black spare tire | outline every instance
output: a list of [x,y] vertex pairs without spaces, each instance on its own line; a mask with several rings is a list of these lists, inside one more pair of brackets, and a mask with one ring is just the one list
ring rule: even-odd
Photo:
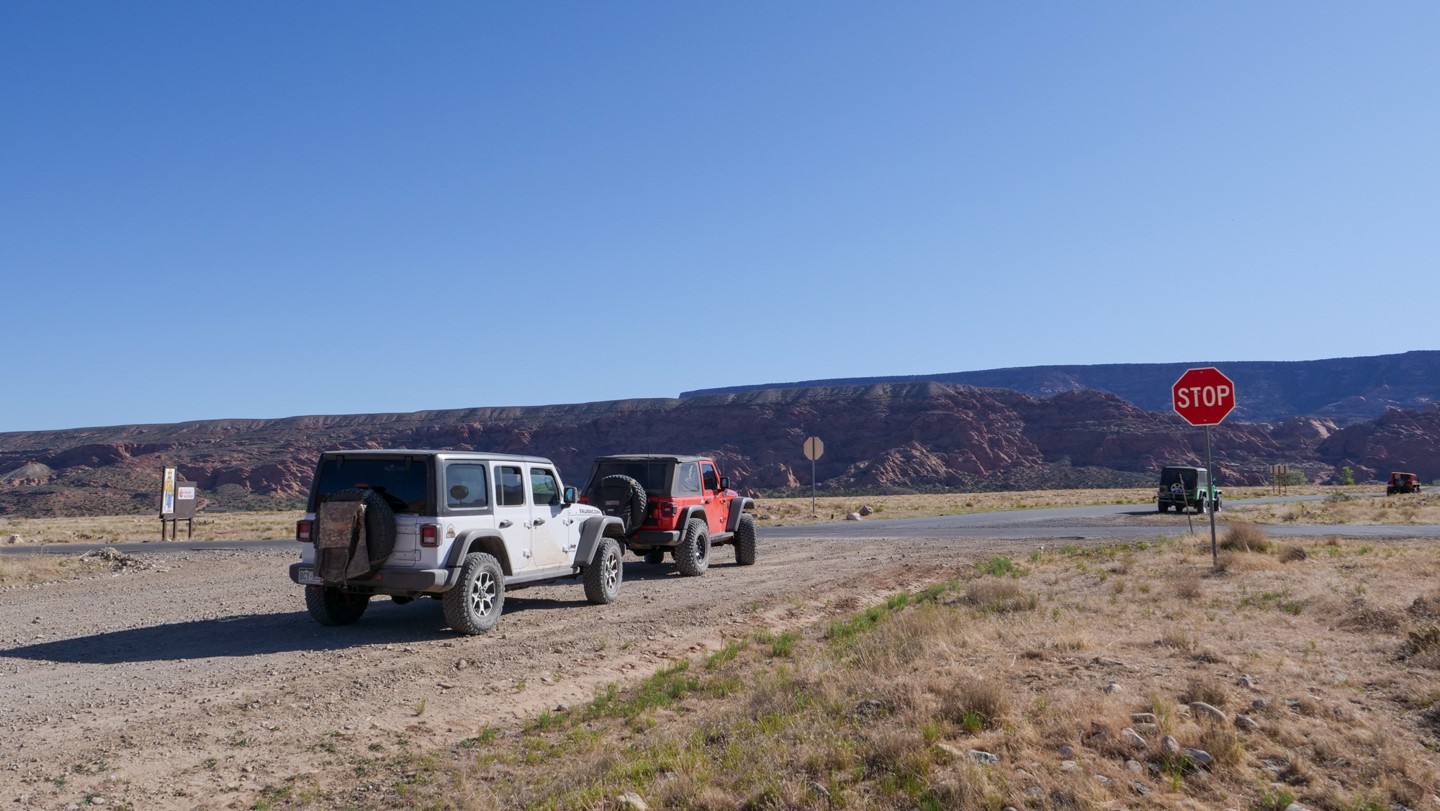
[[637,531],[644,522],[648,500],[644,489],[637,480],[624,475],[616,474],[603,477],[596,486],[597,506],[605,514],[618,517],[623,521],[625,534],[630,535]]
[[362,502],[365,507],[365,527],[366,549],[372,574],[381,566],[394,550],[396,538],[396,521],[394,512],[382,494],[373,490],[356,488],[337,491],[324,499],[328,501]]

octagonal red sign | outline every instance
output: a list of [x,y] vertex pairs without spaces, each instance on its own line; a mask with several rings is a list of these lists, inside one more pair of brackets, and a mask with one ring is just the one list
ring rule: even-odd
[[1199,426],[1217,425],[1235,408],[1235,384],[1215,367],[1188,369],[1172,387],[1172,400],[1173,410],[1192,425]]

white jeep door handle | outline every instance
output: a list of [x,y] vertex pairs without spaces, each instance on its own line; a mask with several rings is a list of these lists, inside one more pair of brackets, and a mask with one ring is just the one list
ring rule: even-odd
[[535,527],[536,526],[542,525],[545,523],[545,519],[541,518],[538,518],[533,521]]
[[502,529],[508,528],[512,526],[512,522],[508,519],[504,519],[499,522],[499,528]]

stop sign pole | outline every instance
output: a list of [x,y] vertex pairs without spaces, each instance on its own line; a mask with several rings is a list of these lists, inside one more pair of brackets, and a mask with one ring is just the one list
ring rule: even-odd
[[812,463],[812,516],[817,515],[816,506],[816,465],[816,461],[823,455],[825,448],[823,440],[817,436],[811,436],[804,441],[803,448],[804,454]]
[[1210,520],[1212,547],[1212,565],[1218,569],[1218,546],[1216,537],[1215,500],[1215,474],[1213,463],[1210,426],[1220,424],[1235,407],[1235,387],[1233,382],[1215,367],[1189,368],[1172,387],[1172,407],[1175,412],[1193,426],[1204,426],[1206,442],[1206,466],[1209,482],[1206,498]]

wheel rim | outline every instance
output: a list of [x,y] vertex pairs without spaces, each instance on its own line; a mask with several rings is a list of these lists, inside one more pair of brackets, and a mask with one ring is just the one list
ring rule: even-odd
[[696,542],[696,552],[695,554],[697,562],[704,564],[708,556],[708,551],[709,547],[708,536],[701,535]]
[[495,603],[496,592],[494,579],[488,571],[481,571],[473,582],[470,591],[470,605],[472,612],[478,616],[486,616],[492,611]]
[[620,569],[618,556],[611,554],[607,554],[603,563],[604,571],[603,581],[605,589],[607,593],[613,593],[618,587],[620,576]]

